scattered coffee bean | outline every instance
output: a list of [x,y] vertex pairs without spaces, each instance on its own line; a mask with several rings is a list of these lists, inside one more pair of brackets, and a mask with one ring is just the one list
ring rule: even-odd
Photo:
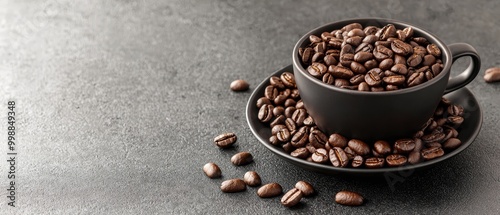
[[248,164],[252,162],[253,160],[253,156],[248,152],[239,152],[231,157],[231,161],[234,165],[239,166]]
[[365,160],[365,166],[368,168],[380,168],[384,166],[385,160],[384,158],[374,157],[370,157]]
[[240,80],[237,80],[233,81],[230,85],[230,89],[233,91],[245,91],[249,89],[249,84],[244,80],[238,79]]
[[246,172],[243,179],[245,183],[249,186],[255,187],[256,186],[260,186],[261,184],[261,179],[257,172],[253,171],[250,171]]
[[500,81],[500,67],[492,67],[494,68],[490,68],[485,71],[484,80],[487,82],[496,82]]
[[435,158],[440,157],[444,155],[444,152],[442,148],[438,147],[433,147],[425,149],[424,148],[421,152],[422,156],[425,160],[430,160]]
[[222,173],[221,174],[221,169],[214,163],[210,163],[212,162],[208,163],[203,166],[203,170],[206,175],[210,178],[217,178],[221,177]]
[[350,206],[359,206],[363,204],[364,200],[364,198],[358,193],[350,191],[339,191],[335,196],[335,201],[339,204]]
[[227,148],[232,146],[237,140],[237,136],[233,133],[225,133],[220,135],[219,135],[214,138],[214,142],[218,147],[223,148]]
[[348,164],[349,159],[347,155],[343,149],[338,147],[333,147],[329,152],[329,158],[331,162],[331,164],[335,167],[346,167]]
[[315,150],[315,151],[312,155],[312,161],[316,163],[324,163],[328,161],[328,153],[325,149],[321,148],[319,148]]
[[354,157],[351,163],[352,167],[356,168],[362,166],[364,162],[364,158],[362,156],[358,155]]
[[303,194],[304,197],[312,195],[315,191],[312,185],[309,183],[305,181],[300,181],[295,184],[295,188],[299,189]]
[[296,188],[294,188],[290,190],[281,198],[281,202],[284,206],[288,207],[292,207],[298,204],[301,200],[303,196],[303,195],[302,191]]
[[386,157],[386,162],[388,166],[401,166],[406,164],[407,162],[407,158],[405,156],[398,154],[393,154]]
[[245,191],[246,189],[246,185],[244,181],[240,179],[232,179],[224,181],[223,181],[220,188],[222,192],[231,193]]
[[348,142],[348,146],[358,155],[368,155],[370,152],[370,147],[364,142],[360,140],[356,139],[352,139]]
[[268,183],[270,184],[266,184],[259,188],[257,192],[257,195],[262,198],[269,198],[279,196],[281,193],[282,195],[282,188],[280,184],[276,183]]

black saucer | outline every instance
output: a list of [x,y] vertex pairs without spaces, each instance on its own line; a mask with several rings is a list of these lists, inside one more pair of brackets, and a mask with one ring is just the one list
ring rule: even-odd
[[293,157],[282,150],[282,148],[270,144],[268,140],[271,135],[271,130],[269,126],[259,121],[257,116],[258,112],[256,105],[257,100],[264,95],[264,89],[269,83],[269,78],[274,75],[278,75],[286,71],[293,72],[292,65],[288,66],[276,71],[259,84],[250,97],[246,109],[246,113],[247,121],[252,132],[262,144],[281,158],[293,164],[308,170],[334,175],[357,175],[370,176],[381,175],[385,173],[410,173],[416,170],[421,170],[432,166],[452,157],[466,149],[474,140],[480,131],[482,123],[482,113],[479,105],[473,94],[465,87],[443,96],[456,104],[463,106],[465,111],[464,118],[464,123],[460,126],[458,138],[462,141],[462,145],[458,148],[450,152],[439,158],[413,165],[409,165],[401,167],[396,167],[373,169],[340,168],[327,165],[319,164]]

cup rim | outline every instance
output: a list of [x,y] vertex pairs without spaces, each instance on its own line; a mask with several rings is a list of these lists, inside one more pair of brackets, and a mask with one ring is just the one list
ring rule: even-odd
[[[363,18],[345,19],[338,21],[332,22],[322,25],[311,30],[302,36],[295,45],[293,49],[292,55],[294,70],[297,69],[305,77],[314,83],[331,90],[343,93],[368,96],[377,96],[398,95],[418,91],[436,83],[447,75],[450,71],[452,63],[452,58],[451,53],[447,45],[435,35],[420,27],[409,23],[393,19],[372,17]],[[430,80],[416,86],[391,91],[369,92],[355,90],[345,89],[331,85],[325,83],[309,74],[301,64],[298,53],[299,48],[305,43],[311,34],[317,35],[321,29],[336,25],[343,24],[342,26],[352,23],[356,23],[357,22],[366,22],[383,23],[383,25],[392,24],[408,27],[412,27],[414,31],[436,44],[440,48],[443,62],[443,68],[439,75]]]

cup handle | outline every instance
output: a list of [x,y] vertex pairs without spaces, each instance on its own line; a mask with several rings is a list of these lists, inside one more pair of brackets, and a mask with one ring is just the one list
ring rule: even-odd
[[470,45],[465,43],[456,43],[448,45],[448,47],[452,56],[452,63],[458,59],[462,57],[467,56],[471,57],[472,61],[469,65],[468,68],[459,75],[456,76],[449,79],[446,89],[444,92],[445,94],[456,90],[463,87],[469,83],[478,75],[480,68],[480,58],[477,52],[477,50]]

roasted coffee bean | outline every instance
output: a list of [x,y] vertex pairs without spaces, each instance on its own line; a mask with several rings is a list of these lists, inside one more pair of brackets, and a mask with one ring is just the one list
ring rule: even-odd
[[437,45],[433,44],[431,44],[427,45],[427,49],[426,47],[428,53],[436,57],[440,57],[441,55],[441,51],[439,47]]
[[257,108],[260,108],[265,104],[271,105],[272,104],[270,100],[269,99],[265,97],[262,97],[257,100],[257,105],[256,103]]
[[365,82],[364,81],[358,85],[358,91],[370,91],[370,89],[369,85]]
[[347,32],[348,32],[354,29],[363,29],[362,25],[359,23],[353,23],[349,24],[341,28],[342,31]]
[[232,82],[231,81],[230,88],[233,91],[244,91],[248,90],[249,86],[248,82],[247,82],[244,80],[238,79],[240,80],[236,80]]
[[445,125],[444,124],[445,130],[445,131],[449,132],[448,131],[452,133],[452,137],[456,138],[458,135],[458,131],[452,127]]
[[222,192],[231,193],[245,191],[246,189],[246,185],[244,181],[240,179],[232,179],[224,181],[223,181],[220,188]]
[[411,45],[404,42],[400,40],[394,40],[391,44],[391,48],[394,53],[399,54],[405,56],[410,54],[413,53],[413,48]]
[[441,148],[443,146],[438,142],[430,142],[432,143],[427,143],[425,144],[426,148],[437,147]]
[[449,107],[448,105],[447,111],[450,115],[455,116],[462,116],[464,112],[464,110],[462,106],[456,105],[450,105]]
[[414,151],[418,151],[420,152],[423,148],[423,144],[424,144],[422,140],[423,139],[418,138],[414,138],[415,146],[413,150]]
[[366,33],[365,35],[365,32],[361,29],[355,28],[357,29],[351,29],[353,30],[349,31],[347,36],[350,37],[356,36],[365,37]]
[[313,49],[308,47],[309,48],[305,48],[302,55],[302,62],[307,63],[309,63],[311,59],[314,52],[314,50]]
[[294,134],[291,140],[291,143],[294,147],[299,148],[297,147],[302,147],[307,143],[309,134],[308,133],[308,127],[304,126],[303,126]]
[[[318,54],[322,54],[324,57],[325,50],[326,52],[327,47],[325,42],[321,42],[317,43],[314,47],[314,51],[316,52],[315,55]],[[315,58],[313,54],[312,60],[313,58],[313,62],[314,62],[314,58]]]
[[387,141],[379,140],[380,141],[376,141],[373,146],[374,151],[383,156],[389,154],[391,151],[391,147],[389,143]]
[[280,184],[276,183],[268,183],[270,184],[266,184],[259,188],[257,192],[257,195],[262,198],[269,198],[278,196],[282,194],[282,188]]
[[378,45],[383,46],[388,48],[389,46],[390,48],[391,41],[376,41],[374,45],[376,46],[380,46]]
[[364,76],[366,75],[362,74],[358,74],[354,76],[348,81],[353,85],[358,85],[362,82],[364,82]]
[[380,69],[376,68],[375,69],[371,69],[365,76],[365,81],[368,85],[374,87],[372,86],[377,86],[381,84],[382,82],[382,78],[380,74],[383,72]]
[[309,38],[310,42],[313,43],[317,43],[322,41],[320,37],[319,39],[319,37],[314,35],[310,35]]
[[426,160],[429,160],[440,157],[444,155],[444,152],[442,148],[438,147],[430,147],[432,148],[423,149],[421,152],[422,157]]
[[394,25],[390,24],[388,24],[381,29],[380,33],[379,40],[387,40],[387,39],[392,37],[396,37],[396,29]]
[[388,166],[393,166],[391,167],[397,166],[401,166],[406,164],[407,162],[407,157],[404,156],[399,154],[393,154],[386,157],[386,162]]
[[315,191],[312,185],[309,183],[305,181],[299,181],[295,184],[295,188],[301,191],[304,197],[312,195]]
[[296,101],[294,99],[289,98],[286,100],[285,101],[284,105],[286,109],[288,107],[294,106],[296,105]]
[[389,58],[382,60],[379,65],[379,68],[382,70],[387,70],[391,69],[392,66],[393,68],[394,63],[393,59]]
[[329,46],[335,49],[340,49],[342,45],[343,41],[342,39],[337,38],[333,38],[329,40],[327,46]]
[[297,109],[293,106],[290,106],[286,108],[285,111],[285,115],[287,118],[291,118],[293,115],[293,114],[296,110]]
[[343,136],[337,133],[333,133],[335,134],[331,134],[328,139],[328,142],[330,146],[335,147],[345,148],[347,146],[348,140]]
[[334,167],[345,167],[348,165],[349,159],[347,155],[342,148],[338,147],[333,147],[329,152],[329,157],[330,161]]
[[212,178],[220,178],[222,174],[221,171],[221,170],[215,163],[209,162],[211,163],[208,163],[203,166],[203,170],[207,177]]
[[291,152],[290,155],[293,157],[301,158],[303,159],[307,158],[310,154],[310,153],[307,148],[303,147],[299,147],[301,148],[298,148]]
[[358,85],[357,87],[357,85],[351,86],[353,85],[347,85],[345,86],[341,86],[341,88],[346,89],[353,90],[357,90]]
[[283,73],[282,73],[280,77],[284,85],[288,87],[296,87],[295,79],[293,74],[289,72],[285,72]]
[[385,91],[385,88],[382,86],[378,86],[380,87],[372,87],[371,86],[370,91],[375,92],[380,92]]
[[321,130],[317,129],[312,130],[312,128],[309,135],[309,141],[314,147],[319,148],[324,148],[324,145],[328,143],[328,138]]
[[281,142],[277,139],[276,135],[272,135],[269,139],[269,142],[273,145],[277,145]]
[[362,43],[358,46],[356,47],[354,51],[355,53],[364,52],[370,53],[372,52],[374,48],[373,45],[365,42]]
[[384,158],[376,157],[370,157],[365,160],[365,166],[368,168],[380,168],[384,166],[385,160]]
[[401,64],[405,66],[406,66],[407,63],[406,58],[400,55],[394,55],[394,64]]
[[405,83],[405,77],[402,75],[394,75],[392,76],[384,77],[383,80],[386,84],[397,85],[401,85]]
[[424,131],[420,130],[421,131],[416,132],[413,137],[416,138],[420,138],[424,135]]
[[283,115],[279,114],[276,113],[280,111],[277,111],[277,108],[283,107],[279,106],[273,109],[273,115],[277,116],[270,124],[271,128],[272,128],[277,125],[282,124],[284,124],[286,119],[287,118]]
[[421,162],[422,160],[421,154],[420,151],[413,151],[409,154],[408,159],[408,163],[412,164],[416,164]]
[[367,155],[370,153],[370,149],[369,145],[362,141],[357,139],[351,139],[350,141],[349,139],[348,146],[358,155]]
[[265,89],[265,94],[264,92],[265,97],[272,101],[279,95],[279,93],[278,89],[271,85],[268,85]]
[[366,73],[366,68],[361,64],[357,62],[355,62],[353,61],[350,65],[351,70],[355,73],[358,74],[362,74]]
[[459,139],[455,138],[451,138],[447,140],[446,139],[446,143],[445,141],[442,146],[444,147],[442,148],[449,150],[457,148],[461,145],[461,141]]
[[295,148],[294,147],[291,143],[292,142],[288,142],[282,145],[283,150],[287,153],[291,153]]
[[320,35],[323,40],[326,41],[331,40],[329,39],[334,38],[334,35],[329,32],[324,32]]
[[388,58],[392,58],[393,54],[393,51],[385,46],[379,45],[378,46],[377,45],[373,51],[373,56],[374,56],[376,60],[381,61]]
[[307,71],[313,76],[317,78],[321,77],[327,72],[327,68],[324,64],[316,62],[312,63],[307,69]]
[[[315,153],[316,152],[316,148],[310,143],[307,143],[305,147],[309,152],[311,154]],[[309,156],[310,157],[312,157],[312,156],[313,155]],[[311,162],[312,162],[312,158],[311,158]]]
[[304,125],[309,126],[313,126],[315,124],[313,118],[310,116],[309,116],[305,118],[303,122]]
[[337,60],[333,55],[329,54],[329,55],[324,56],[323,60],[327,66],[335,65],[339,62]]
[[391,67],[390,71],[391,71],[398,74],[403,75],[407,75],[408,73],[407,67],[403,64],[395,64],[395,65]]
[[407,27],[402,30],[405,34],[407,38],[409,38],[413,36],[413,28],[411,27]]
[[234,165],[239,166],[248,164],[252,162],[253,160],[253,156],[248,152],[239,152],[231,157],[231,161]]
[[350,206],[359,206],[363,204],[364,200],[364,198],[358,193],[350,191],[339,191],[335,196],[335,201],[339,204]]
[[423,59],[422,64],[424,66],[431,66],[436,63],[436,59],[433,55],[427,54],[429,55],[425,55]]
[[319,148],[315,150],[315,151],[312,155],[312,161],[316,163],[325,163],[328,161],[329,155],[328,157],[328,153],[325,149],[321,148]]
[[354,54],[352,54],[348,53],[348,54],[341,55],[340,58],[340,64],[344,67],[348,67],[346,68],[350,67],[350,65],[354,60]]
[[408,153],[414,150],[415,146],[415,140],[413,139],[398,139],[400,140],[396,140],[394,146],[394,150],[398,153]]
[[389,84],[387,86],[386,84],[385,90],[388,91],[398,90],[399,89],[398,86]]
[[299,109],[296,109],[291,118],[294,120],[297,125],[298,126],[302,126],[304,121],[307,116],[307,114],[306,110],[302,108],[297,108]]
[[412,40],[423,46],[425,46],[429,43],[427,39],[423,37],[414,37]]
[[357,52],[354,56],[354,61],[361,63],[363,63],[369,60],[373,59],[373,54],[369,52],[359,51],[361,52]]
[[417,73],[413,73],[407,80],[407,86],[410,87],[418,85],[424,82],[425,81],[425,77],[424,73],[420,72],[415,72]]
[[430,79],[434,78],[434,76],[432,72],[431,71],[427,71],[424,73],[425,75],[426,80],[432,80]]
[[407,65],[412,67],[416,67],[417,66],[422,62],[423,58],[421,55],[417,54],[414,54],[410,56],[407,60]]
[[493,68],[489,68],[485,71],[484,80],[489,83],[494,82],[500,81],[500,67],[491,67]]
[[435,76],[439,75],[443,68],[443,65],[439,63],[435,63],[435,64],[431,66],[431,70],[434,75]]
[[259,110],[258,115],[258,119],[262,122],[268,122],[272,119],[273,115],[273,111],[274,107],[273,105],[264,104]]
[[289,131],[295,131],[297,128],[297,126],[294,120],[290,118],[287,118],[285,121],[285,125]]
[[354,37],[350,37],[345,40],[346,43],[351,45],[355,47],[359,46],[361,43],[363,39],[362,37],[358,36],[352,36]]
[[362,166],[364,162],[364,158],[362,156],[358,155],[354,157],[351,163],[351,166],[355,168]]
[[369,60],[364,63],[365,68],[368,70],[370,70],[377,67],[378,66],[378,62],[374,59],[370,60]]
[[270,84],[275,87],[279,89],[284,89],[285,87],[285,86],[280,78],[275,76],[272,76],[270,79]]
[[277,137],[279,141],[284,142],[286,142],[290,140],[291,136],[290,132],[289,131],[285,126],[284,128],[280,129],[276,134]]
[[237,137],[235,134],[230,132],[231,133],[224,133],[219,135],[214,138],[214,142],[218,147],[222,148],[226,148],[230,147],[237,141]]
[[[274,107],[273,111],[273,115],[278,118],[272,121],[274,122],[278,122],[275,120],[280,120],[280,122],[279,124],[283,123],[281,121],[281,120],[280,115],[284,117],[283,113],[284,115],[285,108],[282,106],[276,106],[278,107]],[[284,123],[284,118],[283,121]]]
[[302,191],[296,188],[294,188],[285,193],[285,194],[281,199],[281,203],[286,207],[292,207],[298,204],[301,200],[303,196],[303,195]]
[[244,178],[243,179],[246,185],[254,187],[256,186],[260,186],[261,184],[261,178],[258,174],[257,172],[253,171],[249,171],[244,174]]
[[353,54],[355,53],[353,48],[352,45],[348,44],[344,44],[346,45],[343,45],[340,52],[340,56],[342,56],[348,54]]
[[334,84],[334,86],[339,87],[346,87],[350,86],[350,85],[349,81],[345,79],[342,79],[338,78],[340,79],[335,79]]
[[406,34],[403,30],[398,30],[396,31],[397,37],[398,39],[402,41],[404,41],[408,38]]
[[295,108],[296,107],[298,109],[305,109],[304,104],[302,100],[301,100],[297,101]]
[[351,148],[347,146],[347,147],[344,148],[344,151],[348,157],[349,160],[353,159],[356,155],[357,157],[357,155]]
[[414,47],[413,48],[413,53],[416,55],[418,55],[422,57],[423,58],[427,53],[426,49],[424,47],[420,46],[416,46]]
[[366,35],[375,35],[379,29],[378,27],[374,26],[368,26],[363,29],[363,30]]
[[290,95],[291,98],[295,99],[299,98],[299,92],[297,88],[293,89],[292,88]]
[[428,134],[421,137],[423,138],[421,138],[424,142],[425,143],[439,142],[443,140],[446,135],[443,133],[430,133],[432,134]]

